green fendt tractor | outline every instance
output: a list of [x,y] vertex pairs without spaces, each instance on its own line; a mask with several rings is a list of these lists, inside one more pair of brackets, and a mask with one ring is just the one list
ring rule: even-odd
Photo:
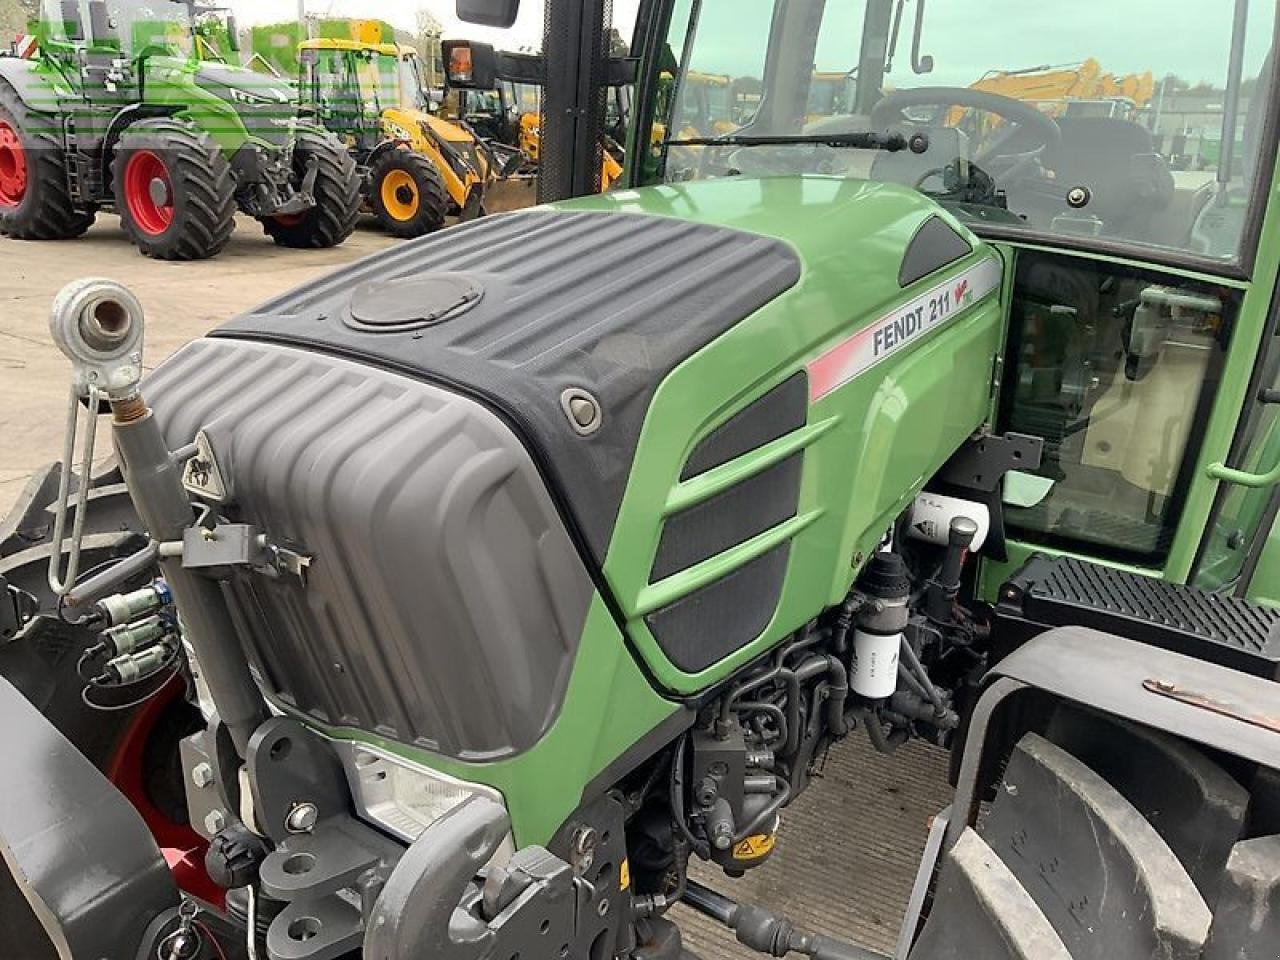
[[[1060,8],[1011,1],[927,14],[923,0],[645,0],[631,59],[610,61],[604,0],[549,0],[543,56],[542,186],[565,201],[476,221],[356,263],[234,319],[141,374],[142,311],[129,291],[107,281],[81,280],[58,295],[50,330],[73,367],[72,424],[108,408],[116,458],[91,476],[94,431],[69,430],[66,461],[35,477],[1,529],[0,656],[0,852],[8,869],[0,936],[17,955],[205,960],[683,960],[682,904],[716,920],[762,955],[866,960],[887,955],[806,928],[707,886],[713,867],[739,877],[786,848],[788,809],[841,740],[855,734],[886,753],[952,749],[955,801],[919,832],[924,852],[894,955],[897,960],[1274,960],[1280,936],[1280,284],[1276,3],[1169,5],[1167,29],[1153,29],[1145,7],[1086,0]],[[1102,36],[1124,38],[1131,68],[1206,80],[1198,93],[1171,82],[1150,115],[1060,118],[969,84],[1018,49],[1032,63],[1084,59]],[[760,92],[727,133],[675,134],[689,76],[725,74]],[[606,83],[635,83],[624,189],[595,196]],[[830,891],[884,905],[879,875],[858,875],[817,845],[798,851],[826,918],[847,912]],[[811,117],[809,83],[834,71],[855,79],[847,114]],[[1203,170],[1172,171],[1160,144],[1197,127],[1216,159]],[[494,85],[492,49],[451,47],[452,84]],[[469,0],[459,12],[492,26],[512,23],[514,1]],[[821,793],[855,830],[859,819],[831,780]]]
[[[49,240],[78,237],[93,223],[97,209],[110,206],[141,253],[162,259],[189,260],[215,256],[230,239],[237,209],[259,220],[270,237],[283,246],[315,248],[339,244],[353,231],[360,207],[359,177],[342,144],[319,127],[300,120],[292,92],[272,79],[242,68],[212,61],[203,28],[218,10],[195,2],[123,0],[44,0],[35,59],[0,58],[0,233],[22,239]],[[233,20],[226,36],[236,37]]]

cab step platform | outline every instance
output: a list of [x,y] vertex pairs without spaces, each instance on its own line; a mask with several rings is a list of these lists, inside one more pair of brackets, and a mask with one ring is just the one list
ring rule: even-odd
[[1112,633],[1272,680],[1280,680],[1280,612],[1236,597],[1215,594],[1193,587],[1170,583],[1072,558],[1036,555],[1001,587],[996,607],[994,663],[1033,636],[1054,627],[1077,625]]

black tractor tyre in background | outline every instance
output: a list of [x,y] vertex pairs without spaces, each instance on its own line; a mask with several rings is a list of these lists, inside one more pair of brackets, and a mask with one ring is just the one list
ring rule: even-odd
[[112,166],[115,207],[124,229],[142,254],[156,259],[186,261],[210,258],[224,249],[234,229],[235,185],[229,162],[211,136],[191,124],[174,118],[140,120],[126,128],[116,147]]
[[83,234],[95,221],[95,209],[78,208],[71,199],[64,152],[58,132],[58,118],[31,112],[10,87],[0,82],[0,179],[6,186],[0,188],[0,234],[23,240],[54,240],[75,238]]
[[315,206],[301,213],[260,218],[265,232],[279,245],[293,248],[318,249],[336,246],[346,240],[355,229],[362,203],[360,179],[354,159],[338,139],[331,134],[306,131],[299,134],[294,153],[294,171],[300,183],[312,158],[318,163],[314,187]]
[[421,236],[443,226],[449,203],[449,198],[441,175],[429,158],[411,150],[389,149],[373,165],[369,186],[369,204],[380,226],[392,236],[405,239]]

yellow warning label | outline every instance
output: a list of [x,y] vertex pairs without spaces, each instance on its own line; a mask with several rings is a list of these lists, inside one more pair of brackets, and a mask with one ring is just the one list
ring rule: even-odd
[[766,855],[773,849],[776,840],[775,835],[756,835],[746,838],[733,848],[734,859],[745,860],[757,859]]
[[631,884],[629,866],[629,860],[625,859],[621,862],[620,873],[620,889],[624,891],[628,889]]

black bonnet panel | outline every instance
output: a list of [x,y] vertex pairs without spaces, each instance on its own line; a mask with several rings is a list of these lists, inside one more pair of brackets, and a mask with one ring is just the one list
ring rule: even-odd
[[[461,389],[487,402],[518,427],[559,486],[598,564],[603,563],[645,416],[656,387],[678,364],[797,282],[801,265],[792,248],[775,239],[726,228],[661,217],[539,209],[481,219],[383,252],[270,302],[220,328],[214,336],[278,340],[357,358]],[[479,298],[445,311],[431,304],[421,319],[404,305],[405,280],[450,273],[461,288],[480,290]],[[571,387],[598,400],[601,418],[585,435],[571,423],[561,397]],[[387,284],[388,311],[398,322],[373,330],[351,317],[351,295],[359,290],[362,310],[376,310],[377,284]]]

